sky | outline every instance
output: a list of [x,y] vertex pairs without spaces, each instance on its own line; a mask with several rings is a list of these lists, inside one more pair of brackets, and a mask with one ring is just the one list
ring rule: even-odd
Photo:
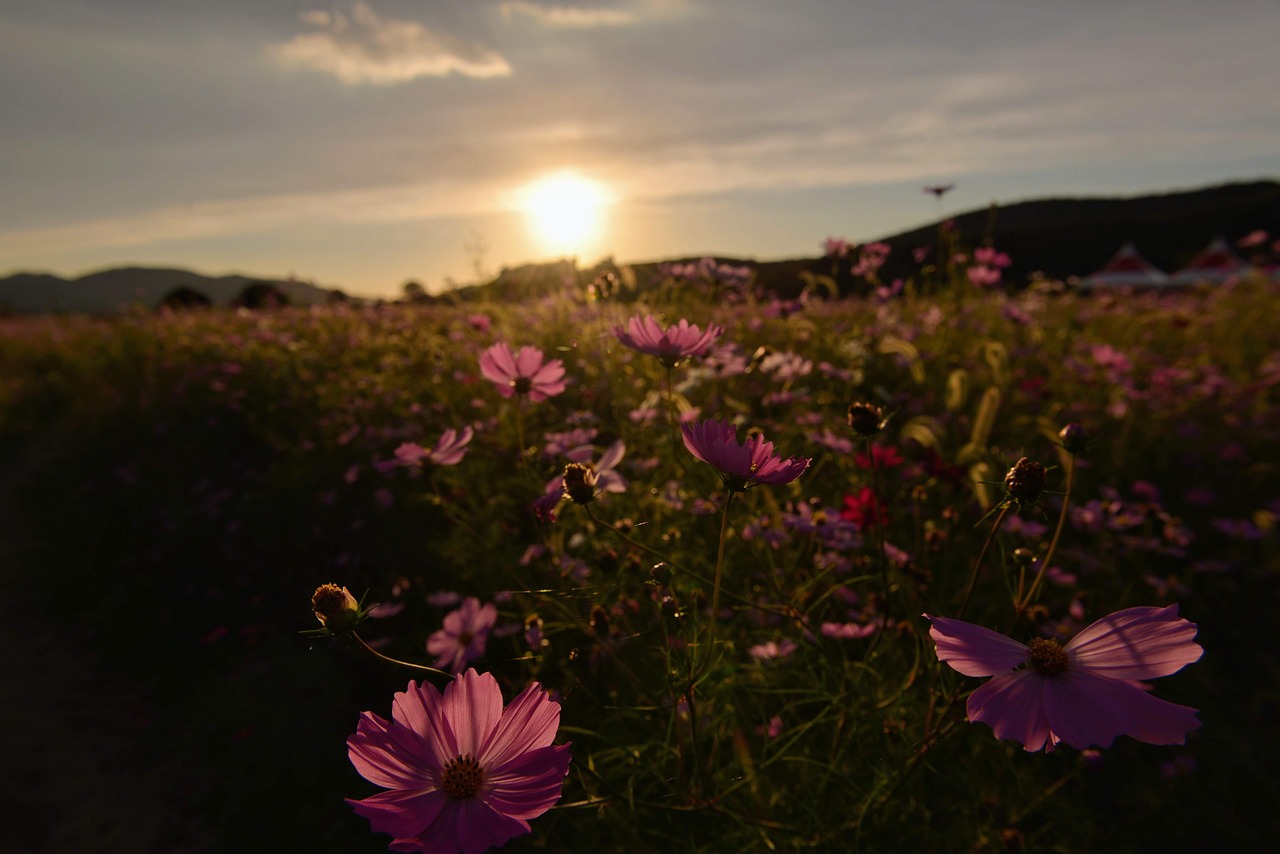
[[1280,2],[1262,0],[501,0],[0,0],[0,275],[24,269],[72,276],[125,264],[304,279],[362,296],[393,296],[411,278],[434,292],[528,262],[574,256],[585,266],[609,255],[621,263],[702,255],[761,259],[817,256],[828,235],[863,242],[933,221],[941,210],[922,185],[954,182],[941,213],[1037,198],[1140,194],[1280,176]]

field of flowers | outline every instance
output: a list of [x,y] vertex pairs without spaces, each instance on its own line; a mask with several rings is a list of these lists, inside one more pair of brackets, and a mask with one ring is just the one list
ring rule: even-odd
[[1261,278],[1201,291],[1077,296],[1046,286],[1011,295],[965,282],[924,296],[909,286],[830,300],[817,279],[799,301],[754,293],[748,271],[689,268],[641,295],[614,280],[567,284],[564,293],[531,301],[0,320],[0,452],[6,597],[6,732],[16,740],[4,789],[20,850],[305,851],[473,850],[510,840],[508,850],[1142,850],[1251,847],[1280,831],[1280,656],[1272,628],[1280,597],[1280,287]]

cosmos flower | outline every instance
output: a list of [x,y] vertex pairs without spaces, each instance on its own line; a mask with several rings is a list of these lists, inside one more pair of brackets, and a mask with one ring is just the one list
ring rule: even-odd
[[491,602],[481,606],[477,597],[467,597],[458,609],[445,616],[442,628],[428,637],[426,648],[428,653],[437,656],[435,663],[436,668],[446,668],[458,674],[465,664],[483,655],[489,634],[497,621],[497,609]]
[[429,450],[416,443],[403,443],[395,450],[393,459],[375,463],[375,468],[382,473],[398,467],[419,468],[426,462],[439,466],[452,466],[460,462],[465,456],[467,447],[474,435],[473,429],[468,426],[459,432],[451,428],[444,431],[434,447]]
[[602,455],[598,462],[590,462],[595,451],[592,445],[583,445],[566,452],[565,456],[571,461],[562,474],[553,478],[546,484],[543,496],[534,503],[535,514],[543,520],[554,521],[556,508],[562,500],[568,499],[580,504],[587,504],[609,493],[620,493],[626,490],[629,482],[615,469],[625,455],[626,448],[624,440],[616,440]]
[[405,692],[394,695],[391,721],[367,711],[361,714],[357,730],[347,741],[350,761],[365,779],[388,790],[361,800],[346,800],[356,813],[370,820],[373,831],[393,835],[393,851],[478,853],[530,831],[529,820],[544,814],[559,798],[570,760],[569,745],[551,745],[559,726],[560,706],[534,682],[504,709],[501,692],[493,676],[469,670],[446,686],[442,695],[431,684],[410,682]]
[[560,359],[545,360],[543,351],[531,346],[521,347],[518,353],[514,355],[506,342],[498,342],[484,351],[479,358],[479,364],[482,375],[496,385],[500,395],[507,399],[519,394],[528,396],[531,401],[538,402],[561,393],[566,389],[564,364]]
[[968,720],[989,724],[997,738],[1018,740],[1027,751],[1052,750],[1060,741],[1078,749],[1110,746],[1117,736],[1125,735],[1150,744],[1184,744],[1186,733],[1199,727],[1196,710],[1152,697],[1142,681],[1168,675],[1199,659],[1204,650],[1194,641],[1197,625],[1178,617],[1178,605],[1163,607],[1138,607],[1121,610],[1090,624],[1063,646],[1051,639],[1037,638],[1028,646],[990,630],[967,622],[928,615],[939,659],[966,676],[995,676],[972,693],[967,704]]
[[625,330],[619,326],[614,327],[613,333],[622,344],[637,351],[658,357],[668,366],[672,366],[689,357],[704,355],[724,330],[722,326],[711,324],[705,331],[683,319],[663,331],[652,314],[641,318],[637,316],[629,319]]
[[774,454],[774,445],[758,433],[749,436],[744,444],[738,444],[736,437],[736,427],[728,422],[712,420],[681,424],[684,444],[694,457],[716,468],[729,491],[743,491],[758,484],[779,485],[788,483],[799,477],[808,467],[811,459],[792,457],[785,460]]

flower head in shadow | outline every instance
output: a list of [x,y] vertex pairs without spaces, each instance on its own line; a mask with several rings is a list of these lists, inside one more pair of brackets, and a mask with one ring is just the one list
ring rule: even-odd
[[1121,610],[1090,624],[1063,646],[1053,639],[1037,638],[1027,645],[980,626],[953,619],[924,615],[933,623],[929,633],[937,645],[937,657],[965,676],[995,676],[971,694],[967,704],[968,720],[989,724],[998,738],[1018,740],[1027,751],[1052,750],[1060,741],[1080,750],[1092,746],[1108,747],[1121,734],[1150,744],[1183,744],[1187,733],[1201,726],[1194,709],[1161,700],[1149,694],[1143,681],[1169,675],[1200,658],[1204,650],[1194,641],[1197,625],[1179,617],[1177,604],[1162,608],[1138,607]]
[[758,433],[750,435],[743,444],[738,444],[735,426],[728,422],[711,419],[706,421],[686,423],[681,426],[684,444],[693,456],[715,468],[729,491],[743,491],[758,484],[779,485],[794,481],[808,468],[811,459],[796,457],[784,459],[774,453],[774,445]]

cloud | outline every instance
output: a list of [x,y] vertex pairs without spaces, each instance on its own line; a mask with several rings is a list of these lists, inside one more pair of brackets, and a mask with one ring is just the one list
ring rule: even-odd
[[500,7],[503,17],[509,19],[517,15],[529,17],[545,27],[564,29],[584,29],[631,26],[650,19],[679,16],[689,11],[687,0],[642,0],[629,4],[629,8],[616,8],[555,5],[547,5],[529,0],[505,0]]
[[299,34],[285,42],[269,46],[267,53],[282,65],[331,74],[348,84],[394,85],[423,77],[443,77],[452,74],[476,78],[504,77],[511,75],[511,67],[501,55],[483,46],[430,30],[417,22],[380,17],[367,3],[358,1],[352,4],[348,13],[314,10],[303,12],[299,19],[311,31]]

